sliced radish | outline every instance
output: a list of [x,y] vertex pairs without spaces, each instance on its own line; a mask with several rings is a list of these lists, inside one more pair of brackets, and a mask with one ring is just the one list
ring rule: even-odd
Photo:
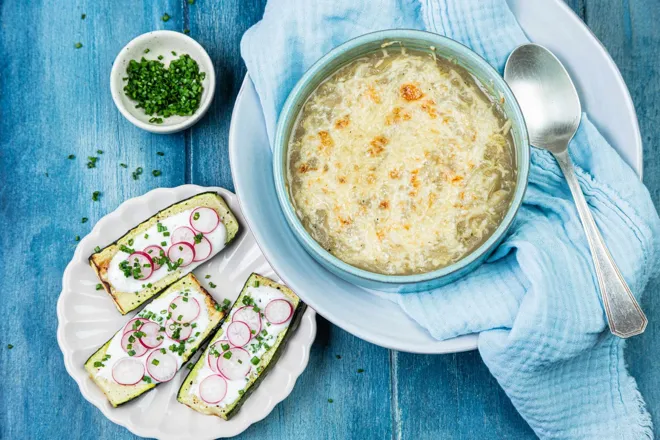
[[246,306],[237,310],[233,315],[232,320],[235,321],[241,321],[247,324],[250,328],[252,335],[258,335],[262,327],[261,318],[260,314],[256,312],[252,306]]
[[245,345],[249,342],[252,337],[249,326],[247,323],[239,321],[233,321],[227,328],[226,332],[228,340],[233,346],[237,347],[241,347]]
[[227,383],[225,378],[219,375],[211,375],[204,379],[199,386],[199,393],[202,400],[209,404],[217,404],[225,397],[227,390]]
[[146,364],[149,375],[158,382],[166,382],[172,379],[178,370],[178,364],[176,358],[171,354],[167,353],[163,354],[160,350],[154,350],[147,359]]
[[229,380],[236,380],[244,378],[249,372],[251,367],[250,359],[250,354],[245,350],[241,348],[235,347],[221,354],[221,355],[218,359],[218,370],[223,376]]
[[219,340],[211,345],[207,358],[208,364],[211,370],[217,373],[218,371],[217,366],[217,362],[219,357],[224,351],[222,347],[223,344],[229,347],[229,342],[226,340]]
[[202,237],[201,241],[199,243],[195,243],[194,246],[195,253],[195,257],[194,261],[201,261],[207,258],[211,255],[212,251],[212,246],[210,241],[206,237]]
[[131,319],[125,326],[123,330],[123,334],[129,331],[132,331],[139,330],[143,324],[144,324],[150,321],[149,320],[145,318],[136,317],[136,318]]
[[219,217],[217,213],[214,209],[206,207],[199,207],[194,210],[191,214],[190,219],[190,224],[196,231],[204,233],[209,233],[216,229],[220,221]]
[[140,338],[140,340],[144,346],[150,349],[157,348],[163,343],[164,337],[163,333],[160,325],[154,322],[147,322],[139,328],[139,332],[143,334]]
[[196,234],[190,227],[182,226],[173,231],[171,235],[171,243],[185,242],[189,244],[194,245],[195,241],[194,238]]
[[119,385],[134,385],[140,382],[144,376],[144,366],[142,362],[136,359],[128,358],[123,358],[115,363],[112,369],[112,377]]
[[193,328],[190,326],[185,326],[177,323],[173,321],[168,321],[165,326],[166,328],[166,334],[172,339],[178,342],[186,340],[191,336]]
[[130,266],[133,270],[138,265],[140,269],[140,275],[137,279],[143,280],[149,278],[154,271],[153,262],[151,258],[147,253],[141,251],[137,251],[131,254],[130,254],[127,260]]
[[265,318],[273,324],[281,324],[287,321],[291,316],[293,312],[293,308],[290,302],[283,299],[275,299],[268,303],[264,311]]
[[187,323],[191,322],[199,316],[201,308],[198,301],[194,298],[183,296],[179,296],[170,303],[169,310],[174,321],[180,323]]
[[147,247],[142,251],[152,258],[153,269],[158,270],[161,266],[156,260],[156,258],[160,258],[165,255],[163,248],[157,245],[151,245]]
[[181,260],[180,266],[183,267],[187,266],[194,261],[195,255],[195,251],[193,245],[185,242],[179,242],[171,245],[168,251],[168,257],[171,261],[175,263]]
[[135,335],[136,331],[132,330],[125,333],[122,337],[121,342],[121,346],[124,351],[130,355],[131,351],[135,353],[131,357],[139,357],[144,355],[148,350],[146,346],[142,344],[138,336]]

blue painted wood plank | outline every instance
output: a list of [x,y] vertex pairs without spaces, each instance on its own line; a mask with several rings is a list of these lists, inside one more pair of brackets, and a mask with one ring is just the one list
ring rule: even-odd
[[[621,0],[604,2],[596,0],[589,0],[587,4],[587,23],[607,48],[620,69],[631,93],[638,117],[644,146],[644,181],[649,189],[656,207],[660,206],[660,111],[658,105],[660,100],[660,29],[657,25],[660,21],[660,3],[656,0]],[[645,291],[641,304],[647,315],[649,323],[645,333],[630,340],[625,355],[631,372],[637,381],[638,386],[645,399],[655,425],[654,434],[660,438],[660,370],[655,360],[660,354],[660,277],[651,280]]]
[[[129,432],[107,420],[97,409],[85,401],[64,368],[62,356],[56,341],[56,303],[61,287],[62,271],[74,252],[76,235],[84,236],[100,217],[115,209],[123,201],[157,187],[178,185],[184,182],[184,136],[155,136],[139,130],[123,119],[113,104],[109,89],[109,74],[114,58],[123,45],[135,36],[155,28],[172,28],[178,25],[180,0],[138,3],[130,0],[101,2],[87,0],[75,2],[45,0],[30,2],[0,2],[0,49],[1,53],[0,76],[0,223],[5,231],[0,236],[0,246],[4,249],[0,275],[0,291],[5,307],[0,328],[0,439],[89,438],[107,439],[134,438]],[[131,173],[138,165],[145,169],[140,180],[132,180]],[[87,156],[99,156],[96,168],[87,169]],[[174,18],[165,24],[160,18],[166,10]],[[100,201],[92,202],[92,191],[101,191]],[[161,169],[163,173],[158,179],[150,174],[153,169]],[[156,156],[156,151],[164,151],[165,157]],[[83,43],[80,49],[73,48],[76,42]],[[128,165],[127,170],[118,165],[122,162]],[[70,154],[77,156],[72,161],[66,157]],[[81,224],[82,216],[90,220]]]
[[[338,439],[381,439],[391,437],[389,354],[387,350],[368,344],[341,330],[319,317],[319,334],[311,351],[309,365],[297,383],[291,396],[282,403],[263,421],[251,427],[241,438],[295,439],[299,438]],[[207,185],[220,185],[232,189],[227,147],[229,124],[235,98],[246,71],[239,52],[240,39],[245,30],[262,17],[265,0],[230,0],[219,2],[197,0],[189,9],[190,35],[203,45],[214,61],[217,79],[216,98],[207,116],[191,130],[189,141],[190,174],[192,182]],[[343,359],[336,359],[338,353]]]

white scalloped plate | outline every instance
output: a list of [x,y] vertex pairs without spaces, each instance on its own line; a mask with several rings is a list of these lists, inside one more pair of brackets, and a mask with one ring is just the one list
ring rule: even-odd
[[[114,409],[88,376],[83,367],[84,362],[123,325],[136,313],[121,316],[105,291],[96,291],[97,278],[86,260],[96,246],[105,246],[145,219],[171,204],[201,192],[212,190],[222,194],[243,228],[234,242],[209,262],[197,268],[194,272],[217,301],[225,299],[235,300],[250,273],[254,272],[279,280],[259,249],[243,217],[235,195],[222,188],[185,185],[179,187],[157,189],[123,203],[113,212],[103,217],[77,247],[72,260],[64,271],[62,292],[57,305],[58,323],[58,342],[63,353],[66,369],[79,386],[82,395],[99,409],[107,418],[140,436],[164,439],[194,438],[199,440],[234,436],[266,417],[276,405],[290,394],[297,379],[308,363],[309,351],[316,334],[315,312],[308,308],[296,333],[290,339],[281,357],[234,418],[228,421],[212,416],[201,415],[176,401],[176,394],[188,370],[183,368],[172,381],[162,384],[134,401]],[[207,282],[213,282],[218,286],[211,289]],[[206,274],[212,274],[212,279],[205,280]]]

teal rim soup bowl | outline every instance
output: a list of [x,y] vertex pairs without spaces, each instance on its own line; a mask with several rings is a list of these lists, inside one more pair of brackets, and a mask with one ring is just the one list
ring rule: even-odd
[[[274,141],[273,161],[275,186],[280,205],[287,221],[298,241],[315,260],[332,273],[359,286],[380,291],[401,293],[425,291],[450,283],[472,271],[485,261],[503,239],[521,205],[528,181],[530,150],[526,126],[520,109],[514,95],[498,72],[475,52],[458,42],[433,33],[413,30],[385,30],[360,36],[333,49],[314,64],[300,79],[289,95],[280,114]],[[517,179],[514,194],[507,212],[491,236],[471,252],[453,264],[430,272],[407,275],[388,275],[372,272],[349,265],[333,255],[318,244],[307,231],[296,214],[290,199],[286,174],[288,145],[290,136],[298,115],[306,101],[318,85],[339,69],[357,58],[381,49],[381,45],[393,42],[408,49],[429,52],[434,49],[436,55],[453,61],[470,73],[494,102],[504,99],[500,106],[506,117],[512,122],[511,133],[514,142]]]

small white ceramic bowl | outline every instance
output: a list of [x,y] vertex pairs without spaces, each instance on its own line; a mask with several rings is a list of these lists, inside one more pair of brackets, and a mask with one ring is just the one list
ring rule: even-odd
[[[138,127],[153,133],[167,134],[184,130],[195,124],[207,112],[215,91],[215,74],[212,62],[208,54],[200,44],[190,37],[182,33],[171,31],[162,30],[149,32],[141,35],[129,42],[120,52],[116,58],[113,65],[110,78],[111,94],[117,107],[124,117]],[[192,116],[171,116],[163,119],[161,124],[152,123],[148,121],[155,116],[146,115],[142,108],[135,108],[136,102],[127,97],[124,91],[126,72],[127,67],[131,59],[139,60],[143,57],[147,59],[157,59],[159,55],[163,56],[162,62],[167,66],[173,60],[186,53],[198,63],[201,72],[205,72],[206,76],[202,83],[203,89],[200,106]],[[145,54],[146,48],[150,51]],[[173,50],[177,55],[173,55]]]

